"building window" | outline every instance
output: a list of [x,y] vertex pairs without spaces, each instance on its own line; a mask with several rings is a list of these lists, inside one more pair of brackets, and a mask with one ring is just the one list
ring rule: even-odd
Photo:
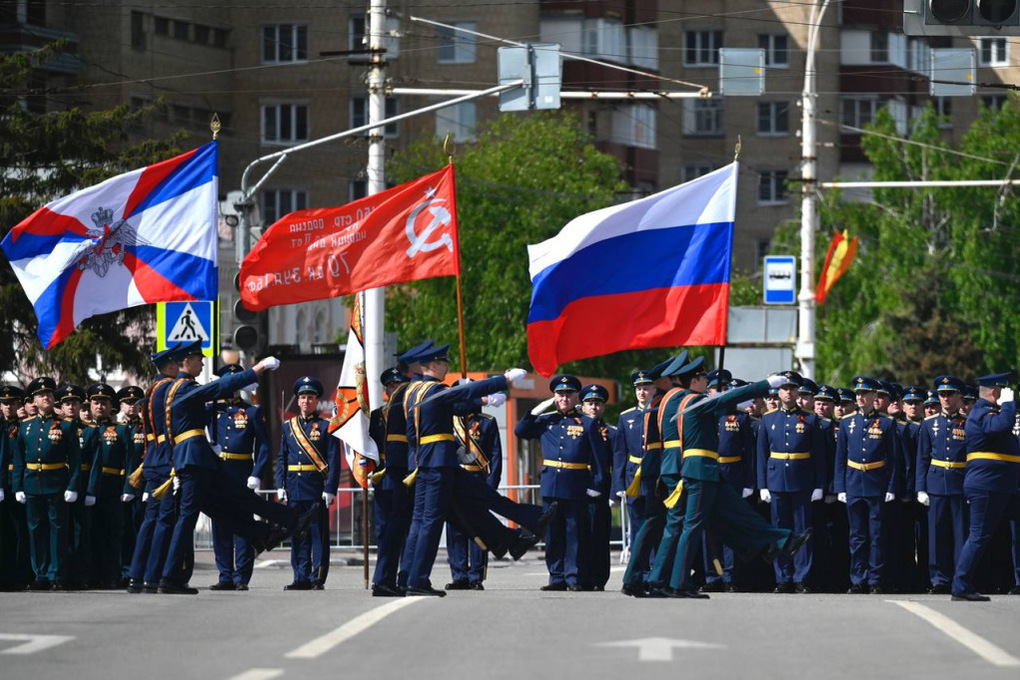
[[205,45],[209,45],[211,31],[211,27],[205,25],[197,24],[195,26],[195,35],[194,39],[196,44]]
[[938,116],[943,119],[939,121],[938,126],[941,128],[952,128],[952,97],[937,97],[934,99],[935,111]]
[[308,108],[307,104],[281,103],[273,104],[263,105],[262,110],[262,138],[264,143],[294,143],[308,140]]
[[1005,104],[1007,100],[1007,95],[1003,94],[994,94],[990,95],[982,95],[980,99],[983,106],[994,111],[1000,110]]
[[878,110],[881,106],[881,102],[873,98],[852,98],[848,97],[843,99],[842,104],[842,125],[857,128],[862,128],[873,121]]
[[349,200],[353,202],[354,201],[366,197],[368,194],[367,180],[363,179],[353,179],[349,181]]
[[476,115],[476,104],[472,102],[466,102],[454,106],[450,106],[439,110],[436,115],[436,134],[441,139],[445,138],[448,133],[452,133],[454,142],[474,141],[475,137]]
[[179,20],[175,20],[173,23],[173,29],[174,33],[173,37],[177,40],[186,41],[190,40],[190,31],[191,23]]
[[170,21],[168,18],[160,17],[154,17],[154,34],[162,36],[169,36],[169,29]]
[[[369,123],[368,108],[368,101],[367,97],[352,97],[350,103],[350,128],[355,128],[363,126]],[[385,118],[390,118],[399,114],[399,109],[397,99],[388,96],[385,101]],[[385,126],[384,133],[384,137],[391,138],[397,137],[399,132],[398,123],[390,123]]]
[[771,241],[767,239],[759,239],[756,243],[756,272],[762,267],[764,259],[770,253]]
[[775,171],[764,171],[759,175],[758,196],[758,204],[777,204],[786,202],[786,188],[785,184],[788,172],[784,170],[779,170]]
[[889,37],[888,33],[875,31],[870,33],[870,61],[873,63],[889,63]]
[[716,169],[713,165],[708,164],[684,165],[681,172],[681,182],[685,183],[710,173],[711,172]]
[[627,29],[629,63],[638,68],[644,69],[655,70],[659,69],[657,30],[644,26],[632,26]]
[[784,68],[789,66],[788,37],[786,34],[758,34],[758,41],[759,48],[763,49],[765,54],[765,65],[772,68]]
[[[437,60],[439,64],[465,64],[476,63],[476,37],[472,34],[446,27],[437,27]],[[476,30],[476,22],[461,22],[450,22],[451,26],[472,31]]]
[[618,106],[613,111],[611,141],[628,146],[652,149],[656,148],[656,108],[646,105],[631,105],[629,106]]
[[213,28],[213,46],[220,49],[226,48],[227,44],[228,30],[220,28]]
[[1002,37],[980,37],[979,42],[980,66],[987,67],[994,67],[1009,66],[1008,42],[1006,38]]
[[348,25],[348,50],[361,50],[367,48],[367,33],[366,18],[363,13],[353,13],[349,16]]
[[289,63],[306,61],[308,52],[307,41],[307,26],[291,24],[263,25],[263,36],[262,59],[263,63]]
[[723,32],[719,30],[705,30],[701,31],[684,31],[684,66],[714,66],[719,64],[719,50],[723,45]]
[[789,133],[789,102],[760,102],[758,105],[758,128],[757,130],[759,135],[770,135],[774,136],[785,135]]
[[138,50],[143,50],[146,48],[145,21],[145,15],[140,12],[132,11],[131,16],[131,48]]
[[683,99],[683,134],[690,136],[723,136],[723,101],[720,97],[711,99]]
[[308,204],[307,191],[292,189],[277,189],[273,190],[264,190],[262,194],[262,209],[263,225],[267,226],[272,224],[293,211],[306,209]]
[[593,55],[620,62],[626,61],[625,29],[622,21],[615,19],[597,18],[599,19],[586,19],[583,24],[582,41],[582,53]]

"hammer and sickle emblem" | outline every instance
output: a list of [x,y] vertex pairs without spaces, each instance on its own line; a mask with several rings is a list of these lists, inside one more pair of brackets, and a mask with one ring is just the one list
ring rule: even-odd
[[[438,204],[444,203],[446,199],[432,198],[416,206],[408,217],[405,224],[407,236],[411,245],[407,251],[408,256],[413,258],[418,252],[429,252],[445,246],[452,254],[453,244],[449,234],[443,233],[439,239],[432,241],[428,240],[436,229],[450,224],[452,219],[450,212],[443,206]],[[415,231],[415,223],[420,213],[427,207],[432,216],[431,220],[420,234]]]

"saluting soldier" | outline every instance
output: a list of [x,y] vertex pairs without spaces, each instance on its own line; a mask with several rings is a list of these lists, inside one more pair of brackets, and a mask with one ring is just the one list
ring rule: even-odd
[[100,589],[115,589],[121,577],[121,554],[124,526],[124,503],[133,499],[134,491],[127,480],[127,475],[141,462],[134,457],[133,437],[126,426],[115,423],[111,413],[115,391],[107,383],[96,383],[87,388],[86,393],[90,403],[93,419],[92,424],[86,427],[83,436],[83,454],[93,461],[87,485],[86,500],[94,504],[92,545],[94,572],[92,585]]
[[139,411],[139,402],[144,396],[144,392],[139,386],[126,386],[115,392],[120,409],[117,419],[125,428],[128,434],[129,460],[134,462],[126,471],[129,490],[124,494],[132,496],[123,504],[124,526],[122,545],[122,563],[121,586],[128,586],[130,577],[130,568],[136,543],[136,537],[144,520],[145,505],[142,500],[144,480],[137,489],[132,484],[132,473],[138,469],[144,459],[145,435]]
[[860,375],[854,379],[854,389],[859,411],[841,421],[838,436],[834,485],[839,501],[846,504],[850,527],[851,583],[849,592],[853,594],[882,593],[882,578],[885,561],[885,549],[883,531],[885,505],[895,499],[895,471],[899,446],[899,438],[895,421],[875,408],[880,381]]
[[17,413],[25,394],[20,387],[9,385],[0,385],[0,591],[21,591],[33,580],[24,505],[16,501],[12,486],[13,458],[14,447],[13,440],[17,435],[20,420]]
[[[578,395],[582,385],[573,375],[558,375],[551,380],[550,387],[554,397],[541,403],[519,421],[514,430],[517,437],[525,439],[540,439],[544,467],[541,474],[541,494],[547,510],[554,501],[560,510],[548,528],[546,539],[546,562],[550,581],[540,589],[548,591],[581,590],[586,576],[584,563],[589,537],[589,498],[598,498],[605,479],[611,472],[602,466],[607,459],[608,444],[596,422],[577,410]],[[557,409],[551,413],[543,413],[553,403]]]
[[[270,454],[269,435],[261,407],[247,403],[240,398],[239,391],[225,399],[209,404],[212,442],[223,462],[222,467],[238,484],[243,484],[253,492],[259,488],[268,463]],[[230,534],[219,521],[212,521],[214,555],[219,575],[217,583],[210,587],[211,590],[247,590],[254,566],[254,549],[244,536]],[[219,377],[243,372],[244,368],[238,363],[224,365],[215,371]]]
[[280,447],[277,458],[276,477],[278,497],[299,513],[315,512],[315,518],[310,527],[308,534],[293,541],[291,547],[292,582],[284,590],[323,590],[329,569],[330,549],[329,507],[334,499],[339,483],[340,461],[340,440],[328,434],[328,421],[318,413],[318,403],[324,391],[322,383],[312,376],[303,376],[296,381],[292,391],[297,398],[299,413],[284,423]]
[[625,510],[628,514],[628,544],[633,552],[635,538],[645,517],[645,498],[641,495],[630,496],[625,492],[633,482],[635,474],[640,467],[644,453],[644,417],[651,405],[651,401],[655,393],[655,387],[649,371],[639,370],[632,373],[631,378],[637,405],[624,411],[620,415],[617,426],[618,435],[615,439],[612,492],[614,496],[624,501]]
[[952,600],[989,601],[989,597],[978,593],[974,582],[977,565],[990,544],[993,535],[1002,520],[1020,517],[1020,444],[1013,432],[1016,416],[1016,402],[1012,399],[1001,403],[1002,391],[1009,383],[1011,373],[999,373],[978,378],[979,396],[967,418],[965,430],[967,457],[964,481],[964,493],[968,501],[970,521],[969,534],[957,560],[952,589]]
[[927,517],[930,594],[950,594],[955,566],[966,538],[966,499],[964,495],[964,480],[966,463],[966,418],[960,413],[962,382],[952,376],[945,375],[937,377],[935,385],[942,412],[925,418],[917,436],[915,483],[917,501],[928,508]]
[[[612,480],[610,474],[606,474],[597,488],[600,495],[589,500],[589,527],[590,531],[586,561],[587,568],[582,586],[585,590],[604,591],[610,575],[610,537],[612,525],[611,500],[610,491]],[[581,408],[583,413],[594,420],[607,444],[601,452],[604,457],[600,465],[608,473],[612,468],[612,451],[616,446],[616,440],[619,435],[617,429],[605,423],[603,416],[609,395],[608,390],[600,385],[592,384],[583,387],[581,393]]]
[[[773,525],[800,534],[813,529],[812,503],[822,500],[827,477],[826,444],[823,432],[813,411],[813,395],[803,401],[805,406],[798,405],[803,379],[795,371],[785,371],[783,384],[779,385],[780,408],[763,416],[757,444],[757,477],[761,500],[770,504]],[[813,560],[813,546],[807,545],[797,553],[794,564],[784,556],[779,556],[774,563],[777,593],[811,593],[809,581]],[[807,405],[812,406],[812,411],[805,410]]]
[[78,500],[80,468],[80,440],[76,424],[57,416],[54,410],[55,380],[41,376],[30,383],[26,392],[33,397],[33,405],[37,414],[21,422],[15,439],[12,486],[17,502],[25,504],[33,570],[36,579],[28,587],[32,590],[65,589],[65,562],[68,550],[67,529],[68,506]]

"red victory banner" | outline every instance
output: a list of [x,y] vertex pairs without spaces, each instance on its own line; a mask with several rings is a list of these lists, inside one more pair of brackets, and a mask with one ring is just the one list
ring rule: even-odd
[[381,286],[433,277],[458,275],[459,267],[455,196],[454,167],[452,163],[442,170],[340,207],[297,211],[287,215],[269,227],[241,265],[240,292],[244,306],[253,312],[274,306],[342,296]]

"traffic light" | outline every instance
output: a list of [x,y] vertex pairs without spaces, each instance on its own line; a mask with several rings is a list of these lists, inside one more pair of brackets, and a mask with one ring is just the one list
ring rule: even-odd
[[914,36],[1003,36],[1020,35],[1020,0],[904,0],[904,34]]
[[[233,316],[237,323],[233,335],[233,341],[236,348],[249,352],[258,350],[264,340],[265,312],[254,312],[245,307],[239,296],[233,307]],[[234,278],[234,289],[240,292],[240,272]]]

